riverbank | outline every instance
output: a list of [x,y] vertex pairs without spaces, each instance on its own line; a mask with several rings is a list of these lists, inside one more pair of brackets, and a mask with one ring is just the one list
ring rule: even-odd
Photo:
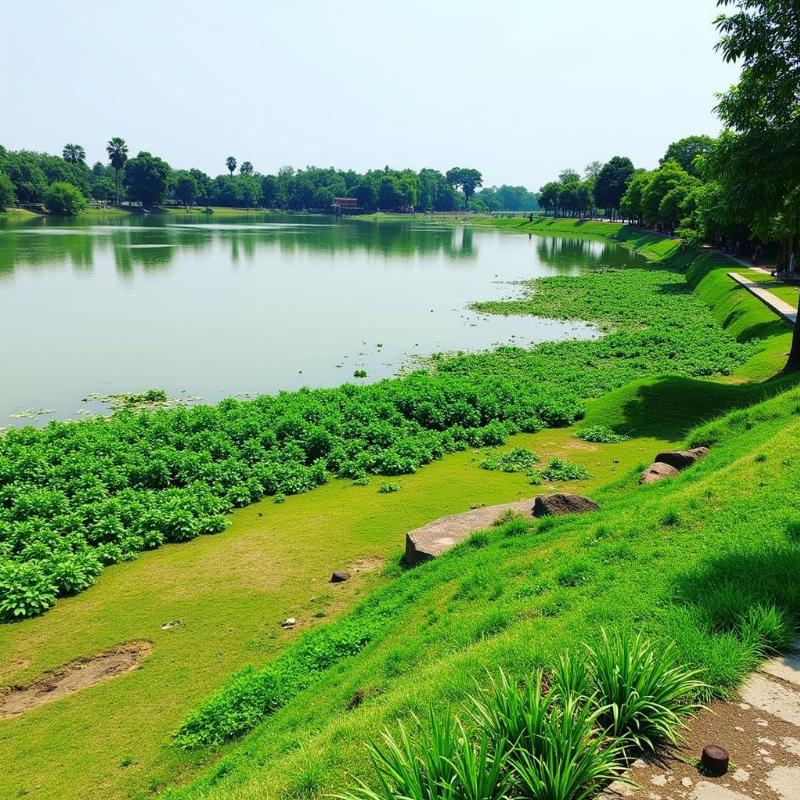
[[[646,512],[638,537],[613,536],[605,542],[601,564],[574,555],[585,546],[545,531],[517,538],[495,531],[482,547],[464,548],[438,565],[402,576],[397,564],[405,531],[441,515],[463,511],[476,504],[506,502],[538,492],[525,475],[488,472],[478,466],[487,452],[476,442],[406,475],[385,478],[401,486],[399,493],[378,493],[381,476],[360,487],[341,479],[275,505],[270,498],[232,513],[227,533],[165,547],[107,569],[91,590],[59,602],[46,615],[0,630],[4,682],[24,683],[47,669],[133,639],[150,639],[156,646],[141,669],[6,722],[0,784],[31,790],[25,776],[36,776],[40,797],[64,797],[64,785],[77,797],[139,797],[192,775],[212,753],[181,754],[170,741],[169,734],[233,670],[247,663],[262,665],[286,651],[304,630],[347,612],[367,592],[386,586],[359,614],[406,597],[395,621],[351,661],[343,660],[321,675],[314,691],[291,703],[249,739],[222,752],[228,756],[188,793],[191,797],[309,796],[343,787],[351,772],[365,776],[363,741],[391,717],[463,694],[483,664],[522,667],[596,630],[598,617],[615,626],[659,606],[667,575],[637,574],[622,582],[619,592],[645,592],[632,610],[616,600],[605,607],[606,573],[611,564],[680,565],[678,541],[659,562],[645,530],[658,530],[669,503],[684,500],[657,488],[647,497],[664,500]],[[767,309],[744,290],[718,288],[715,277],[724,264],[711,257],[654,266],[664,279],[644,284],[648,302],[663,301],[656,331],[645,332],[639,316],[615,322],[622,329],[595,343],[569,342],[443,360],[436,364],[442,379],[435,394],[415,395],[413,380],[388,381],[420,421],[444,407],[442,398],[481,404],[481,413],[501,422],[493,408],[534,401],[555,420],[575,402],[587,409],[584,423],[609,425],[632,438],[614,445],[591,444],[575,438],[576,426],[509,436],[505,447],[525,446],[545,460],[556,457],[585,466],[592,477],[569,486],[601,496],[601,486],[622,483],[629,488],[636,470],[658,450],[678,444],[692,427],[711,415],[754,402],[790,384],[787,380],[762,385],[742,383],[743,376],[766,376],[789,328],[771,326]],[[248,430],[256,419],[232,415],[240,404],[226,403],[215,413],[203,408],[196,415],[210,435]],[[615,284],[576,277],[577,287],[590,287],[607,307]],[[332,569],[349,568],[355,577],[338,588],[326,583]],[[478,375],[508,384],[502,395],[470,383]],[[688,267],[696,292],[676,293],[677,279]],[[725,382],[704,380],[702,376],[721,369],[730,373]],[[158,415],[162,448],[168,432],[169,415]],[[299,621],[294,629],[282,630],[279,623],[291,615]],[[305,446],[307,432],[300,427],[292,446]],[[607,537],[587,530],[573,541]],[[683,326],[687,311],[703,328]],[[106,444],[114,444],[114,427],[105,425]],[[446,677],[455,668],[461,677],[448,688]],[[626,290],[624,305],[636,304],[638,298]],[[420,679],[413,668],[424,661],[426,673]],[[660,241],[641,242],[640,247],[662,248]],[[701,650],[700,659],[710,660],[717,651]],[[681,347],[689,351],[683,361],[674,358]],[[687,627],[687,647],[698,628]],[[109,731],[98,744],[98,725]],[[146,444],[149,462],[158,447]],[[580,288],[570,302],[584,303]],[[237,448],[236,439],[215,446]],[[192,418],[178,410],[182,426]],[[386,435],[387,418],[375,434]],[[683,376],[658,377],[675,369]],[[264,766],[254,774],[253,757]],[[299,735],[309,744],[298,751]]]

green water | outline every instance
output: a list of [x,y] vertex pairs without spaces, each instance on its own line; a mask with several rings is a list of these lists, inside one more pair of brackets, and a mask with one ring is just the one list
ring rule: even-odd
[[589,326],[528,317],[491,317],[468,311],[470,301],[510,296],[519,290],[510,281],[574,271],[589,264],[628,264],[632,257],[621,247],[586,240],[528,237],[485,230],[414,222],[363,222],[320,217],[251,217],[213,222],[170,215],[93,224],[43,218],[0,228],[0,426],[41,423],[52,418],[76,418],[104,407],[95,396],[162,388],[172,397],[213,402],[224,397],[341,384],[363,368],[371,381],[392,375],[418,357],[450,350],[480,350],[502,343],[527,346],[534,342],[595,335]]

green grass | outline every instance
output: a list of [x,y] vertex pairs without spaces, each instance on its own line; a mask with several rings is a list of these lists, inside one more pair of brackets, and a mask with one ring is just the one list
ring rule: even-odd
[[6,223],[25,222],[38,217],[41,215],[29,210],[21,208],[11,208],[4,211],[0,211],[0,222]]
[[[528,534],[508,536],[503,526],[486,533],[480,550],[466,544],[433,562],[399,576],[356,609],[351,619],[367,622],[389,607],[396,609],[391,628],[359,654],[342,661],[225,755],[221,762],[190,788],[170,793],[171,798],[247,799],[293,796],[301,764],[325,764],[315,797],[351,785],[355,778],[373,780],[362,748],[386,725],[424,715],[431,704],[440,710],[464,700],[487,670],[504,669],[515,679],[538,667],[552,667],[563,653],[580,650],[584,642],[597,643],[600,627],[622,634],[640,631],[657,641],[674,641],[679,662],[699,670],[715,696],[724,696],[757,662],[773,640],[785,641],[785,616],[800,617],[800,591],[794,578],[800,566],[798,535],[800,503],[794,490],[800,459],[794,442],[800,433],[800,390],[793,389],[759,406],[732,414],[693,437],[715,441],[709,457],[677,478],[651,487],[638,487],[635,472],[594,495],[603,510],[589,516],[529,524]],[[731,586],[737,586],[737,603],[708,601]],[[346,708],[357,691],[368,699],[350,712]]]

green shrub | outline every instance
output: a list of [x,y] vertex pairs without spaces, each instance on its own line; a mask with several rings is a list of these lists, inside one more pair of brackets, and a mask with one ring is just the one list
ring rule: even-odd
[[584,480],[590,477],[588,471],[581,465],[566,461],[556,457],[551,459],[545,469],[541,471],[541,476],[546,480],[555,482],[575,480]]
[[539,456],[533,452],[523,447],[517,447],[505,453],[499,453],[490,455],[480,463],[480,468],[490,471],[501,471],[509,473],[517,473],[527,471],[540,461]]
[[401,485],[395,482],[390,482],[384,481],[380,483],[377,492],[385,494],[398,492],[402,489]]
[[698,679],[698,673],[676,664],[675,649],[673,644],[655,644],[639,637],[608,636],[603,630],[600,644],[595,648],[588,648],[589,667],[600,710],[598,720],[608,733],[638,751],[653,750],[662,742],[677,743],[685,717],[699,708],[694,699],[705,687]]
[[760,603],[748,608],[742,615],[740,622],[740,635],[743,641],[751,645],[762,657],[787,650],[793,642],[796,632],[795,624],[788,614],[773,604],[766,604]]
[[603,425],[593,425],[581,428],[576,433],[576,437],[587,442],[598,443],[617,443],[628,440],[630,437],[624,434],[619,434],[613,431],[610,427]]
[[74,216],[86,208],[87,200],[77,187],[69,183],[56,181],[50,185],[45,195],[45,204],[50,213],[68,216]]

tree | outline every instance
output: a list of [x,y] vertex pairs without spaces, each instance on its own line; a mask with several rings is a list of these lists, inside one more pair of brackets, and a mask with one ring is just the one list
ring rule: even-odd
[[66,144],[63,149],[63,159],[72,164],[84,164],[86,155],[83,147],[76,144]]
[[679,211],[679,204],[700,181],[690,175],[675,161],[669,161],[653,173],[642,193],[641,207],[643,220],[647,225],[658,226],[667,231],[671,232],[680,220]]
[[115,200],[117,206],[120,201],[119,192],[119,175],[127,160],[128,148],[124,140],[120,137],[113,137],[108,143],[106,148],[110,163],[115,173]]
[[[241,164],[240,169],[240,174],[246,176],[252,176],[254,172],[254,168],[251,162],[246,161]],[[235,162],[234,167],[235,169]]]
[[559,173],[558,180],[561,184],[565,184],[572,183],[580,181],[580,176],[578,172],[571,168],[568,168],[563,170]]
[[12,181],[18,202],[23,204],[41,202],[44,198],[48,182],[35,153],[24,152],[10,152],[5,155],[2,164],[3,170]]
[[587,179],[593,178],[596,179],[600,173],[603,166],[602,162],[596,160],[591,162],[585,167],[584,172],[584,178]]
[[232,177],[237,165],[237,160],[232,156],[228,156],[226,159],[226,166],[229,171]]
[[608,211],[613,218],[615,212],[619,209],[622,198],[635,171],[632,161],[626,157],[614,156],[600,169],[595,182],[594,193],[597,204]]
[[627,186],[625,193],[620,201],[619,211],[623,218],[634,221],[641,226],[643,217],[642,197],[652,177],[653,173],[642,169],[635,171]]
[[359,184],[355,186],[352,193],[357,200],[360,207],[367,211],[372,211],[377,207],[378,201],[378,193],[375,184],[367,178],[364,178]]
[[464,194],[465,202],[464,207],[466,211],[469,206],[469,201],[478,187],[482,186],[482,175],[478,170],[471,168],[465,168],[455,167],[447,171],[445,176],[449,184],[454,187],[459,186]]
[[705,156],[714,145],[714,138],[704,135],[686,137],[670,144],[664,156],[660,161],[661,166],[671,160],[676,161],[686,172],[699,178],[700,171],[696,161],[699,157]]
[[0,172],[0,209],[4,210],[15,205],[17,200],[14,185],[10,178],[4,172]]
[[[800,216],[797,212],[797,202],[800,197],[800,115],[797,110],[800,91],[800,29],[797,0],[717,0],[720,7],[733,7],[734,13],[720,15],[715,22],[721,37],[717,47],[726,61],[738,63],[741,69],[739,82],[721,97],[717,110],[723,121],[735,130],[738,136],[730,138],[726,146],[735,151],[752,153],[755,157],[751,162],[738,161],[741,174],[739,181],[752,200],[758,197],[762,232],[769,228],[763,224],[767,218],[772,220],[772,232],[781,240],[783,268],[796,266]],[[785,370],[792,371],[800,369],[800,325],[795,325],[791,349]],[[732,164],[725,167],[730,177]]]
[[395,210],[401,208],[403,201],[403,196],[402,187],[400,181],[396,175],[390,173],[383,175],[377,188],[377,195],[378,207],[385,210]]
[[188,172],[182,171],[175,174],[174,185],[174,195],[176,200],[186,206],[193,205],[197,196],[198,187],[194,177]]
[[558,182],[552,181],[542,186],[539,193],[539,206],[547,212],[552,212],[554,217],[557,215],[558,207],[559,192],[560,186]]
[[86,208],[86,200],[83,194],[74,185],[64,182],[54,182],[48,189],[45,196],[45,204],[51,213],[68,216],[74,216]]
[[143,150],[134,158],[128,160],[125,166],[125,183],[129,197],[145,206],[152,206],[157,204],[164,198],[170,174],[170,167],[166,162]]

